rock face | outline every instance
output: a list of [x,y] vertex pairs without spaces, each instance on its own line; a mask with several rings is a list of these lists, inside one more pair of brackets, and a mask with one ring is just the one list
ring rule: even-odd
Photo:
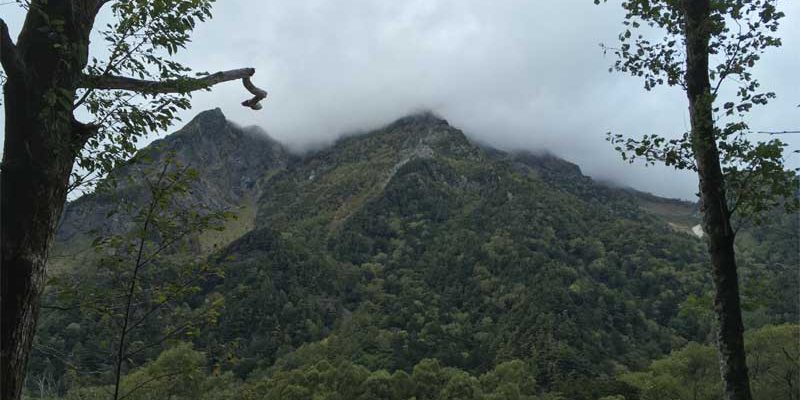
[[169,155],[178,163],[197,171],[197,178],[193,184],[191,201],[196,204],[203,204],[213,209],[224,210],[236,208],[248,199],[260,196],[261,187],[259,179],[271,171],[285,168],[289,159],[289,154],[282,145],[272,139],[261,129],[256,127],[242,128],[227,120],[219,108],[200,113],[183,128],[163,139],[157,140],[138,153],[139,161],[132,161],[111,173],[117,185],[112,193],[93,193],[82,197],[67,205],[57,235],[57,241],[66,242],[79,235],[94,231],[118,233],[128,228],[130,222],[124,216],[117,214],[109,216],[121,198],[135,202],[144,202],[146,191],[141,181],[141,174],[162,164]]
[[258,181],[266,172],[286,167],[288,160],[288,153],[283,146],[269,137],[265,131],[257,127],[240,128],[227,120],[219,108],[201,113],[182,129],[169,137],[155,142],[150,146],[162,154],[173,152],[178,161],[191,167],[197,171],[202,183],[198,188],[200,192],[208,194],[209,200],[230,204],[238,204],[245,196],[259,192]]

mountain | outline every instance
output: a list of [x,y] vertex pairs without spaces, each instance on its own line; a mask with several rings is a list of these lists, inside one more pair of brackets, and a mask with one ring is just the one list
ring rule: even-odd
[[[283,346],[297,347],[309,340],[321,340],[326,329],[335,330],[340,316],[367,306],[378,308],[362,315],[373,332],[358,349],[382,347],[370,341],[382,336],[389,342],[387,360],[368,352],[350,357],[364,357],[369,368],[409,368],[424,357],[433,355],[450,365],[476,371],[504,358],[538,358],[551,363],[541,377],[547,380],[579,371],[589,373],[612,369],[610,362],[630,363],[642,352],[651,356],[668,350],[674,333],[668,329],[683,298],[701,288],[701,278],[684,286],[677,284],[693,274],[702,275],[703,251],[697,239],[671,231],[662,221],[641,211],[633,199],[603,187],[596,187],[573,166],[550,156],[489,154],[471,143],[462,133],[431,113],[406,117],[370,134],[348,138],[273,178],[261,200],[255,229],[223,252],[223,256],[237,258],[224,286],[256,281],[254,271],[287,272],[261,249],[301,247],[301,253],[290,256],[310,261],[282,281],[278,280],[267,292],[287,292],[288,299],[273,306],[278,308],[290,303],[308,304],[295,323],[313,320],[319,336],[287,336],[287,342],[272,342],[251,351],[268,366]],[[247,334],[222,321],[223,341]],[[376,281],[383,291],[375,298],[358,287]],[[305,276],[295,297],[287,289],[295,276]],[[333,317],[312,303],[333,299]],[[329,283],[348,281],[355,274],[370,277],[338,288]],[[261,319],[260,312],[237,317],[246,322]],[[578,327],[595,326],[594,333],[582,332]],[[615,309],[616,319],[606,319],[608,309]],[[250,290],[253,302],[262,290]],[[243,304],[232,309],[252,309]]]
[[165,138],[155,141],[142,151],[132,160],[114,171],[106,182],[110,187],[86,195],[66,205],[56,236],[57,242],[55,253],[59,255],[67,242],[73,248],[77,242],[85,242],[93,235],[123,232],[131,228],[133,222],[122,213],[117,212],[122,201],[140,205],[146,201],[146,187],[142,177],[164,163],[169,158],[171,163],[190,167],[197,173],[197,179],[193,180],[190,203],[202,203],[215,210],[238,210],[242,221],[228,233],[229,241],[252,227],[254,202],[262,193],[261,180],[267,171],[285,168],[289,161],[290,155],[282,145],[269,137],[262,129],[255,127],[242,128],[227,120],[219,108],[199,114],[180,130]]
[[[634,389],[615,378],[620,371],[641,371],[654,360],[692,341],[707,341],[712,335],[705,245],[690,229],[698,222],[694,204],[600,184],[583,174],[578,166],[552,155],[504,151],[479,146],[442,118],[428,112],[407,116],[372,132],[346,137],[318,152],[296,157],[256,128],[242,129],[227,121],[218,109],[201,113],[184,128],[147,148],[143,157],[113,172],[114,180],[122,182],[112,194],[89,194],[69,204],[58,235],[61,250],[86,246],[86,231],[125,231],[134,221],[104,217],[115,207],[114,196],[136,197],[143,185],[134,176],[170,154],[199,171],[191,196],[212,208],[237,210],[245,220],[207,240],[215,243],[200,250],[225,276],[205,282],[190,307],[199,307],[208,296],[224,296],[225,304],[214,324],[184,339],[208,356],[207,367],[232,373],[232,377],[274,386],[281,374],[312,369],[324,363],[367,371],[403,371],[416,374],[421,365],[432,368],[430,362],[468,374],[490,376],[514,364],[532,378],[531,393],[559,392],[570,398],[589,398],[588,388],[600,388],[597,396],[619,394]],[[743,275],[754,279],[743,283],[749,327],[796,321],[797,268],[790,238],[776,244],[782,252],[756,250],[777,237],[768,230],[753,230],[744,246]],[[50,352],[37,353],[31,367],[35,374],[69,375],[70,364],[102,369],[105,361],[88,353],[100,351],[92,342],[97,336],[84,333],[99,322],[74,311],[48,311],[39,330],[39,344],[65,356],[59,359]],[[166,343],[130,362],[142,366],[170,347]],[[93,280],[89,272],[65,266],[58,273]],[[798,221],[783,217],[780,231],[790,236]],[[783,295],[765,295],[782,289]]]

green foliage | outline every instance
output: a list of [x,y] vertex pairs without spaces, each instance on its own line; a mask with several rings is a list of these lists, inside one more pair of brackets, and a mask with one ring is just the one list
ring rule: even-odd
[[213,0],[159,0],[155,1],[119,0],[111,3],[111,22],[98,30],[109,51],[102,58],[91,57],[85,70],[86,74],[98,77],[113,75],[164,81],[187,82],[186,91],[168,94],[144,93],[119,90],[94,90],[89,82],[82,82],[91,88],[78,91],[76,99],[68,99],[70,108],[83,110],[93,117],[92,125],[98,132],[90,138],[78,156],[70,184],[71,188],[91,187],[115,167],[127,160],[136,152],[138,142],[149,134],[166,130],[176,120],[176,112],[190,108],[190,91],[204,88],[192,86],[189,82],[191,69],[174,60],[174,55],[190,43],[190,36],[197,23],[210,18]]
[[[639,388],[643,400],[675,399],[680,400],[709,400],[718,399],[721,386],[715,350],[711,346],[691,343],[684,348],[674,352],[667,357],[653,362],[646,371],[622,374],[621,379]],[[786,325],[768,326],[758,330],[748,332],[746,339],[747,356],[754,399],[800,399],[800,389],[797,384],[800,371],[800,325]]]
[[623,380],[641,389],[643,400],[668,398],[681,399],[717,399],[721,388],[715,349],[695,343],[691,343],[683,349],[674,352],[667,358],[653,362],[647,372],[632,373],[623,376]]
[[[68,343],[51,343],[57,346],[81,351],[71,356],[77,363],[68,363],[62,367],[89,378],[89,382],[113,380],[123,370],[150,359],[159,352],[165,342],[181,337],[197,336],[200,327],[215,323],[224,300],[217,292],[200,296],[201,286],[206,280],[221,278],[221,269],[205,261],[182,257],[177,253],[191,251],[193,238],[208,229],[221,229],[231,216],[229,212],[213,210],[203,205],[187,202],[187,195],[196,176],[193,170],[178,163],[169,155],[151,168],[138,168],[139,178],[148,189],[143,199],[120,198],[111,218],[121,218],[129,223],[124,232],[98,236],[93,243],[95,256],[74,274],[61,274],[51,279],[48,299],[56,300],[59,309],[68,310],[73,321],[67,327]],[[116,181],[107,181],[108,186],[102,186],[101,190],[115,190]],[[50,328],[49,323],[43,323],[44,330]],[[84,374],[87,369],[95,374]]]
[[536,382],[530,366],[519,360],[514,360],[498,364],[493,371],[490,371],[480,377],[480,382],[486,394],[487,399],[507,399],[511,400],[518,399],[523,399],[537,392]]
[[[178,343],[173,347],[164,351],[153,361],[137,369],[124,377],[121,387],[122,398],[134,400],[159,398],[180,399],[198,399],[205,393],[205,389],[216,380],[207,376],[204,370],[206,361],[203,353],[193,350],[191,345],[187,343]],[[76,399],[108,399],[113,388],[106,386],[73,388],[64,398],[69,400]]]
[[165,351],[154,361],[126,376],[122,388],[123,397],[128,396],[129,399],[151,399],[157,397],[162,397],[178,399],[194,399],[199,398],[203,388],[202,384],[205,377],[204,369],[205,365],[205,358],[203,354],[192,350],[191,344],[181,343]]
[[[720,382],[717,371],[715,351],[711,346],[692,343],[662,359],[656,360],[645,371],[621,373],[620,380],[575,380],[557,391],[545,391],[532,379],[535,373],[527,363],[517,360],[501,363],[484,374],[476,375],[456,368],[444,367],[438,360],[424,359],[414,366],[410,374],[403,371],[369,370],[346,360],[334,363],[323,361],[293,369],[281,369],[265,375],[254,375],[244,380],[204,368],[207,362],[205,355],[186,343],[179,343],[166,350],[153,361],[133,371],[124,378],[123,386],[132,399],[160,398],[214,400],[221,399],[322,399],[331,400],[366,399],[405,400],[409,399],[510,400],[555,400],[564,399],[637,400],[713,400],[718,398]],[[799,395],[796,378],[800,369],[800,326],[787,324],[767,327],[748,333],[748,356],[755,399],[796,399]],[[77,387],[67,394],[66,399],[107,399],[106,387]]]
[[333,365],[325,361],[320,362],[315,365],[287,371],[280,371],[266,378],[252,379],[247,383],[245,391],[255,398],[278,399],[288,396],[303,399],[384,399],[388,400],[425,399],[463,399],[490,400],[497,399],[520,400],[537,398],[538,389],[527,366],[520,361],[505,363],[481,376],[475,376],[459,369],[443,367],[437,360],[424,359],[414,366],[411,374],[401,371],[389,372],[385,370],[370,371],[349,362],[343,362]]

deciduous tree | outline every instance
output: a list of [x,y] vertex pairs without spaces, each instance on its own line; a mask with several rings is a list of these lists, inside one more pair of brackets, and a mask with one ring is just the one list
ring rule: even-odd
[[[171,57],[187,44],[195,24],[210,17],[212,0],[17,0],[27,10],[24,24],[15,42],[5,22],[0,18],[0,62],[4,71],[5,142],[0,180],[2,247],[1,288],[2,326],[0,330],[0,397],[11,400],[20,398],[26,366],[36,325],[48,251],[69,190],[93,182],[135,151],[137,140],[148,133],[168,127],[178,110],[189,108],[189,93],[223,82],[241,79],[253,97],[242,104],[257,110],[266,93],[249,82],[255,69],[247,68],[190,76],[188,68]],[[99,11],[109,6],[112,18],[99,32],[108,49],[107,57],[91,57],[89,42]],[[75,114],[92,116],[90,123],[79,121]]]
[[734,241],[739,224],[746,219],[759,220],[765,211],[781,206],[791,209],[797,208],[796,175],[784,167],[783,151],[786,145],[778,139],[756,141],[745,120],[746,115],[754,106],[763,105],[775,97],[775,93],[762,91],[751,70],[767,49],[780,46],[781,42],[775,33],[784,14],[777,9],[775,0],[624,0],[622,5],[626,12],[624,32],[619,36],[620,48],[605,47],[619,57],[613,68],[643,78],[647,91],[661,85],[678,86],[684,90],[688,100],[691,130],[675,140],[656,135],[646,135],[638,140],[610,134],[609,139],[628,161],[643,159],[650,164],[658,162],[677,168],[695,171],[699,179],[699,193],[715,291],[714,306],[718,324],[717,341],[725,399],[750,400],[751,394],[744,348],[743,329]]

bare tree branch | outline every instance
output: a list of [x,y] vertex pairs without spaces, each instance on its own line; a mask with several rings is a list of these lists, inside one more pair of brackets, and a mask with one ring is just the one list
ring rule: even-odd
[[0,63],[7,74],[11,77],[21,75],[24,69],[21,64],[21,61],[18,56],[16,47],[11,37],[7,26],[4,20],[0,17]]
[[258,103],[267,96],[267,92],[253,85],[250,79],[255,73],[255,68],[244,68],[219,72],[198,78],[190,78],[161,81],[144,80],[110,75],[97,76],[91,75],[84,75],[81,80],[80,86],[87,89],[110,90],[126,90],[149,94],[180,93],[187,93],[199,90],[207,89],[214,85],[224,82],[242,79],[245,88],[255,96],[241,104],[257,111],[263,107]]
[[242,81],[244,86],[248,91],[254,95],[254,97],[250,99],[243,102],[242,103],[243,106],[251,108],[255,110],[261,109],[262,107],[259,103],[261,100],[267,97],[267,92],[255,86],[251,81],[250,77],[246,77],[242,79]]
[[[739,27],[739,31],[738,40],[735,46],[733,55],[729,55],[727,60],[725,64],[725,69],[720,72],[718,80],[712,92],[715,98],[721,86],[724,81],[728,76],[730,74],[733,63],[739,53],[741,49],[741,45],[745,37],[741,33],[742,30],[741,25],[738,20],[734,19],[734,21]],[[727,49],[725,51],[727,54]]]
[[793,134],[800,133],[800,130],[787,130],[785,131],[759,131],[756,133],[763,134],[777,135],[782,134]]
[[[128,324],[130,319],[132,303],[135,289],[138,282],[137,278],[141,265],[146,235],[148,234],[148,228],[152,221],[151,219],[158,203],[158,198],[154,195],[145,218],[141,236],[138,247],[136,260],[126,299],[126,304],[123,322],[120,333],[118,353],[116,358],[114,390],[114,400],[119,399],[119,395],[122,363],[125,353],[125,342]],[[162,182],[167,171],[169,164],[165,164],[158,178],[158,182]]]

